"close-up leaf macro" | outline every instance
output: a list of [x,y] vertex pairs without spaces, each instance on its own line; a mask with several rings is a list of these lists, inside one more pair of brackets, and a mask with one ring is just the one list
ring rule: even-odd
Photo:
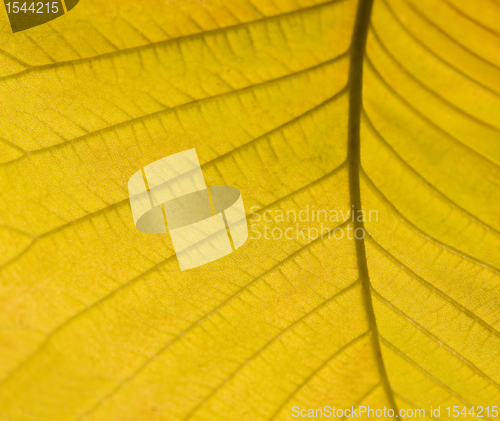
[[[81,0],[69,11],[68,2],[44,23],[14,32],[10,22],[14,4],[6,0],[0,7],[0,421],[50,421],[291,420],[304,418],[371,419],[497,419],[500,409],[500,0]],[[207,186],[232,186],[240,191],[248,229],[247,242],[223,258],[182,271],[170,233],[143,232],[134,225],[128,179],[154,161],[195,148]]]

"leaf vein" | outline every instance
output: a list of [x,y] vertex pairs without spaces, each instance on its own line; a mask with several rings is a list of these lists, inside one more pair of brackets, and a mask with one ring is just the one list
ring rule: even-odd
[[500,168],[500,164],[490,158],[459,139],[455,137],[448,132],[421,112],[391,86],[382,76],[368,56],[366,56],[366,61],[369,67],[373,72],[375,76],[379,79],[390,92],[413,112],[418,117],[423,121],[447,137],[465,148],[470,152],[485,160],[487,162],[494,165],[495,167]]
[[450,198],[426,179],[418,172],[405,160],[401,156],[394,148],[382,135],[376,128],[368,115],[367,111],[363,109],[363,113],[369,125],[372,129],[376,136],[382,143],[396,158],[400,162],[422,181],[427,186],[437,193],[437,195],[449,203],[453,207],[460,211],[472,221],[477,222],[486,229],[492,231],[500,236],[500,231],[485,222],[465,209],[454,200]]
[[362,168],[361,172],[366,181],[372,188],[374,192],[382,201],[386,202],[388,206],[393,212],[399,216],[401,221],[421,237],[439,246],[442,250],[446,250],[471,262],[497,274],[500,274],[500,269],[497,268],[488,263],[487,263],[449,245],[444,243],[425,232],[412,222],[407,219],[387,198],[375,184]]
[[[133,380],[161,355],[183,338],[196,327],[201,325],[202,322],[208,319],[213,315],[218,313],[224,306],[236,298],[241,298],[240,294],[245,291],[258,282],[287,262],[293,259],[309,247],[324,240],[321,236],[303,246],[289,255],[284,259],[257,277],[235,292],[186,329],[178,334],[175,338],[168,342],[158,351],[152,356],[148,358],[146,362],[137,368],[130,376],[123,380],[108,394],[101,399],[89,410],[80,416],[80,420],[96,410],[101,404],[112,396],[119,392],[123,386]],[[350,222],[349,220],[335,228],[342,228]]]
[[405,313],[385,298],[385,297],[372,287],[373,292],[382,303],[394,312],[399,315],[412,325],[439,345],[448,351],[468,366],[473,371],[478,375],[490,383],[496,388],[500,390],[500,385],[472,362],[450,346],[444,342],[419,323]]
[[[255,352],[250,358],[245,361],[232,373],[222,382],[206,397],[191,411],[188,414],[185,418],[185,421],[189,420],[192,416],[214,396],[220,390],[245,367],[254,359],[260,355],[268,348],[278,340],[286,333],[328,304],[340,296],[343,295],[349,291],[359,283],[359,279],[358,279],[340,291],[334,294],[330,297],[299,318],[282,330],[262,347]],[[334,231],[332,229],[327,235]]]
[[[346,51],[338,56],[307,68],[272,79],[238,89],[211,96],[190,101],[176,106],[146,114],[134,118],[122,110],[129,118],[129,119],[85,134],[81,136],[71,139],[65,139],[61,134],[56,132],[47,126],[48,129],[53,131],[57,136],[64,140],[63,141],[53,145],[33,150],[27,151],[22,155],[14,159],[0,163],[0,166],[7,166],[24,159],[32,155],[39,154],[44,152],[56,150],[66,145],[84,141],[97,134],[102,134],[110,132],[123,127],[132,126],[136,123],[144,122],[146,120],[183,109],[191,108],[201,103],[212,101],[249,91],[251,91],[256,88],[276,83],[280,81],[298,76],[331,64],[346,57],[349,51]],[[327,99],[325,102],[335,97],[338,93],[342,92],[347,88],[343,88],[336,94],[332,97]],[[43,121],[39,120],[42,124],[46,124]]]
[[417,274],[409,267],[399,260],[375,240],[371,237],[367,237],[369,242],[370,242],[383,254],[390,260],[404,270],[409,275],[423,285],[435,292],[441,297],[486,329],[500,339],[500,332],[472,311],[463,305],[446,293],[434,285]]

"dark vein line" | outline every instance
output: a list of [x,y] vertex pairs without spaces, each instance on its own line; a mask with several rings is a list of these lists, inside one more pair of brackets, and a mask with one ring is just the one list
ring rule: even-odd
[[[379,382],[376,384],[365,393],[361,398],[356,401],[353,405],[354,408],[358,408],[361,403],[366,399],[380,386],[381,382]],[[347,418],[345,414],[341,419],[343,420]]]
[[[31,67],[29,65],[29,64],[16,57],[13,55],[2,49],[0,49],[0,54],[1,54],[7,57],[21,65],[27,68]],[[1,81],[1,76],[0,79]]]
[[448,138],[467,149],[470,152],[498,168],[500,168],[500,164],[494,161],[489,157],[478,151],[458,138],[455,137],[448,132],[421,112],[404,97],[393,88],[381,74],[370,59],[369,56],[366,56],[366,62],[368,66],[373,72],[375,76],[388,90],[391,93],[405,105],[419,118],[433,128]]
[[[262,18],[247,22],[244,22],[222,28],[218,28],[197,33],[165,40],[154,42],[149,44],[132,47],[80,59],[71,60],[56,62],[52,59],[53,63],[42,65],[34,65],[25,70],[6,76],[0,78],[0,82],[17,77],[21,75],[29,73],[36,70],[43,70],[52,69],[68,65],[73,65],[112,57],[123,54],[132,53],[167,45],[171,43],[177,43],[191,40],[197,38],[202,38],[208,35],[214,35],[240,28],[267,21],[278,20],[291,15],[306,13],[341,2],[346,0],[329,0],[329,1],[304,8],[295,10],[272,16]],[[35,44],[38,48],[42,50],[39,45]]]
[[[357,13],[351,44],[351,58],[349,74],[350,97],[349,102],[348,137],[349,185],[350,199],[355,217],[353,218],[354,232],[358,231],[365,232],[363,217],[360,221],[356,216],[362,213],[360,174],[361,162],[360,133],[363,81],[363,63],[366,52],[366,42],[373,4],[373,0],[360,0]],[[371,339],[378,370],[387,399],[395,413],[399,412],[392,391],[380,347],[378,327],[373,307],[371,292],[371,283],[369,275],[365,245],[363,236],[359,239],[355,235],[355,241],[358,270],[363,290],[363,297],[369,325],[372,332]]]
[[[396,397],[409,405],[416,409],[425,409],[423,408],[418,406],[405,397],[400,394],[396,392],[394,393]],[[439,420],[442,418],[436,417],[432,417],[438,420]],[[388,342],[383,338],[382,338],[383,342]]]
[[426,15],[422,10],[415,6],[411,1],[405,0],[408,5],[419,17],[430,25],[447,38],[452,42],[459,46],[478,59],[486,63],[499,70],[500,68],[494,63],[481,56],[474,51],[470,49],[446,32]]
[[468,402],[457,393],[445,384],[431,374],[411,358],[385,338],[381,336],[381,340],[385,346],[386,346],[403,359],[423,374],[432,381],[443,389],[463,402],[467,406],[471,406]]
[[127,21],[123,16],[118,16],[120,17],[118,19],[122,22],[135,33],[139,35],[147,44],[145,45],[149,45],[153,43],[152,42],[146,35],[133,25],[132,24],[132,23]]
[[429,47],[412,32],[409,27],[404,24],[394,10],[390,4],[388,0],[381,0],[393,18],[407,35],[419,45],[429,54],[445,65],[471,82],[476,84],[482,88],[497,96],[500,96],[500,92],[495,90],[476,79],[458,68],[453,64],[440,55]]
[[491,325],[476,314],[461,304],[449,295],[426,280],[421,277],[410,268],[402,262],[375,240],[371,236],[367,236],[368,241],[385,256],[414,279],[437,294],[456,308],[490,332],[496,337],[500,338],[500,332]]
[[30,156],[39,154],[48,151],[56,150],[68,144],[73,144],[80,142],[97,135],[101,135],[146,120],[166,114],[177,112],[181,110],[192,108],[202,103],[215,101],[233,95],[240,94],[288,79],[292,79],[296,77],[329,65],[341,60],[349,54],[349,49],[347,51],[333,58],[309,67],[268,80],[241,88],[194,100],[171,107],[136,117],[93,131],[72,139],[63,139],[63,141],[52,145],[29,151],[25,151],[25,154],[9,161],[1,162],[0,166],[6,166],[24,159]]
[[[114,48],[117,54],[121,51],[119,47],[115,44],[107,37],[94,25],[89,21],[87,21],[87,23],[92,29],[92,30],[96,32],[99,37],[100,37],[113,48]],[[95,55],[97,56],[93,56],[94,58],[98,58],[99,56]],[[71,65],[74,67],[74,64]]]
[[449,7],[457,13],[477,26],[489,32],[497,37],[500,37],[500,33],[496,31],[483,23],[473,18],[458,8],[453,4],[447,0],[443,0],[448,6]]
[[[24,255],[28,253],[31,248],[35,245],[38,239],[37,237],[34,237],[27,245],[20,250],[19,249],[18,254],[17,254],[6,261],[0,265],[0,271],[7,267],[24,256]],[[19,230],[15,229],[13,230],[17,231]]]
[[[38,50],[43,54],[52,62],[50,65],[54,65],[56,62],[52,56],[32,38],[29,34],[29,33],[24,32],[23,34],[36,48]],[[23,71],[16,74],[23,73],[25,73]],[[7,76],[3,78],[8,78],[11,76]],[[4,79],[0,78],[0,81]]]
[[[93,308],[94,308],[116,295],[121,290],[133,285],[145,276],[157,270],[175,258],[175,255],[171,255],[156,264],[149,269],[121,285],[111,292],[94,303],[73,315],[63,323],[52,330],[44,339],[37,349],[20,363],[18,366],[8,373],[6,377],[0,382],[0,386],[4,383],[23,367],[27,365],[32,359],[46,347],[54,335],[79,317]],[[290,193],[263,207],[256,211],[259,213],[291,197],[316,185],[339,172],[347,165],[346,161],[330,172],[297,190]],[[287,257],[288,259],[293,257],[303,249],[317,240],[303,246]],[[349,222],[348,220],[336,228],[341,228]],[[251,285],[247,284],[242,288],[247,288]]]
[[257,357],[262,354],[262,352],[273,344],[278,340],[286,333],[315,313],[333,301],[340,296],[345,294],[348,292],[359,283],[359,279],[358,279],[340,291],[332,295],[332,296],[321,303],[282,330],[263,346],[245,361],[213,390],[209,395],[202,400],[200,402],[194,409],[190,411],[184,419],[186,421],[188,420],[202,407],[220,390],[245,367],[253,360]]
[[433,89],[420,80],[397,59],[396,58],[380,38],[375,27],[371,24],[371,32],[373,35],[375,40],[384,52],[396,65],[399,68],[424,90],[428,92],[433,96],[450,108],[460,114],[467,119],[469,119],[482,126],[500,133],[500,128],[480,119],[459,107],[450,101],[438,92]]
[[[295,258],[311,246],[324,240],[325,239],[321,236],[304,245],[273,266],[232,294],[198,320],[183,331],[176,335],[173,339],[168,342],[158,351],[152,356],[147,359],[147,361],[140,366],[128,377],[123,380],[109,393],[101,399],[91,408],[86,413],[79,415],[80,420],[93,412],[105,401],[117,393],[123,386],[131,381],[140,374],[161,355],[169,349],[195,328],[215,314],[227,304],[237,297],[243,292],[289,261]],[[340,225],[332,229],[329,233],[333,233],[334,230],[339,228],[341,229],[350,223],[350,219]]]
[[374,192],[381,200],[385,202],[390,209],[400,217],[400,220],[416,233],[427,240],[446,250],[451,252],[456,255],[460,256],[462,258],[485,268],[497,274],[500,274],[500,269],[497,268],[487,263],[449,245],[442,242],[429,234],[425,232],[412,222],[405,217],[389,200],[371,179],[365,171],[361,167],[361,173],[365,180],[372,188]]
[[334,353],[326,360],[322,364],[300,383],[297,387],[277,409],[269,419],[271,421],[275,419],[279,414],[288,402],[290,402],[297,393],[305,387],[317,374],[338,356],[346,350],[369,334],[370,329],[359,336],[351,340],[350,342],[343,346]]
[[34,237],[30,234],[29,234],[18,228],[11,227],[6,225],[0,224],[0,229],[3,229],[12,231],[22,235],[29,238],[33,238]]
[[[347,91],[347,86],[328,99],[277,127],[227,152],[222,154],[217,157],[202,164],[201,167],[204,168],[221,160],[232,155],[235,152],[247,148],[253,144],[283,130],[289,126],[297,122],[339,98]],[[76,224],[87,220],[120,206],[128,203],[128,197],[120,201],[108,205],[103,208],[85,215],[72,221],[66,223],[36,236],[32,236],[33,240],[29,246],[30,248],[39,240],[52,234],[63,230]],[[20,258],[22,254],[28,251],[28,247],[19,254],[0,266],[0,271]],[[319,181],[333,173],[329,172],[315,181]]]
[[492,231],[500,236],[500,231],[485,222],[464,208],[455,201],[443,193],[436,187],[428,181],[419,173],[405,160],[398,153],[393,147],[382,135],[375,127],[375,126],[369,117],[367,111],[363,109],[363,114],[368,124],[372,129],[376,136],[382,143],[395,157],[401,163],[409,170],[420,179],[440,197],[447,202],[453,207],[458,209],[475,222],[483,226],[487,231]]
[[19,146],[12,142],[2,137],[1,136],[0,141],[15,149],[23,154],[27,154],[28,152]]
[[419,323],[401,310],[385,298],[385,297],[372,287],[374,295],[386,306],[420,331],[449,352],[459,359],[468,366],[478,375],[489,382],[496,388],[500,390],[500,385],[497,383],[490,377],[473,363],[440,339]]
[[16,373],[32,361],[34,357],[45,349],[48,345],[52,337],[66,326],[70,324],[79,317],[85,313],[98,306],[107,300],[110,299],[124,289],[132,285],[137,281],[154,272],[176,257],[175,254],[167,257],[156,264],[136,277],[118,287],[105,296],[76,313],[66,320],[61,324],[48,333],[37,349],[18,364],[14,369],[10,371],[4,379],[0,381],[0,386],[9,381],[13,376]]
[[[81,55],[74,47],[62,34],[57,31],[53,25],[48,25],[58,39],[60,39],[68,48],[70,50],[74,53],[76,57],[79,57],[76,59],[81,59],[82,57]],[[64,1],[61,3],[64,4]]]

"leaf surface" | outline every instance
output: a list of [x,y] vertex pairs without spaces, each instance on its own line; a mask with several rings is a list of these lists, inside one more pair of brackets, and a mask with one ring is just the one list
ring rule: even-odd
[[[6,15],[0,21],[0,239],[0,420],[293,420],[292,408],[355,407],[410,409],[434,407],[460,406],[497,405],[500,397],[500,57],[500,4],[495,0],[458,1],[362,0],[273,0],[149,2],[83,0],[72,12],[47,24],[12,35]],[[162,157],[195,147],[208,185],[231,185],[241,190],[251,228],[248,243],[224,259],[181,273],[168,235],[143,234],[134,227],[127,192],[128,178],[138,169]],[[311,218],[312,209],[334,211],[337,217]],[[295,231],[292,239],[271,234]],[[314,237],[314,231],[334,234]]]

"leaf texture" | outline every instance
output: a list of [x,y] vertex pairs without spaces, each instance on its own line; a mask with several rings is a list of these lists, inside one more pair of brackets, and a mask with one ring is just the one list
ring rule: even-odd
[[[497,405],[500,397],[500,32],[500,3],[495,0],[359,0],[268,0],[149,2],[83,0],[71,13],[44,25],[12,35],[6,15],[0,20],[0,237],[0,420],[291,420],[292,408],[357,407],[411,409],[431,407]],[[159,158],[195,147],[208,185],[231,185],[241,190],[250,227],[285,230],[297,224],[274,217],[281,212],[335,209],[343,219],[300,221],[300,234],[292,239],[252,239],[228,257],[190,271],[180,272],[169,236],[145,234],[134,228],[126,185],[131,174]],[[345,235],[310,238],[303,233],[314,229],[334,233],[337,228]],[[357,219],[358,211],[376,212],[377,218]],[[364,239],[352,238],[355,229],[367,230]]]

